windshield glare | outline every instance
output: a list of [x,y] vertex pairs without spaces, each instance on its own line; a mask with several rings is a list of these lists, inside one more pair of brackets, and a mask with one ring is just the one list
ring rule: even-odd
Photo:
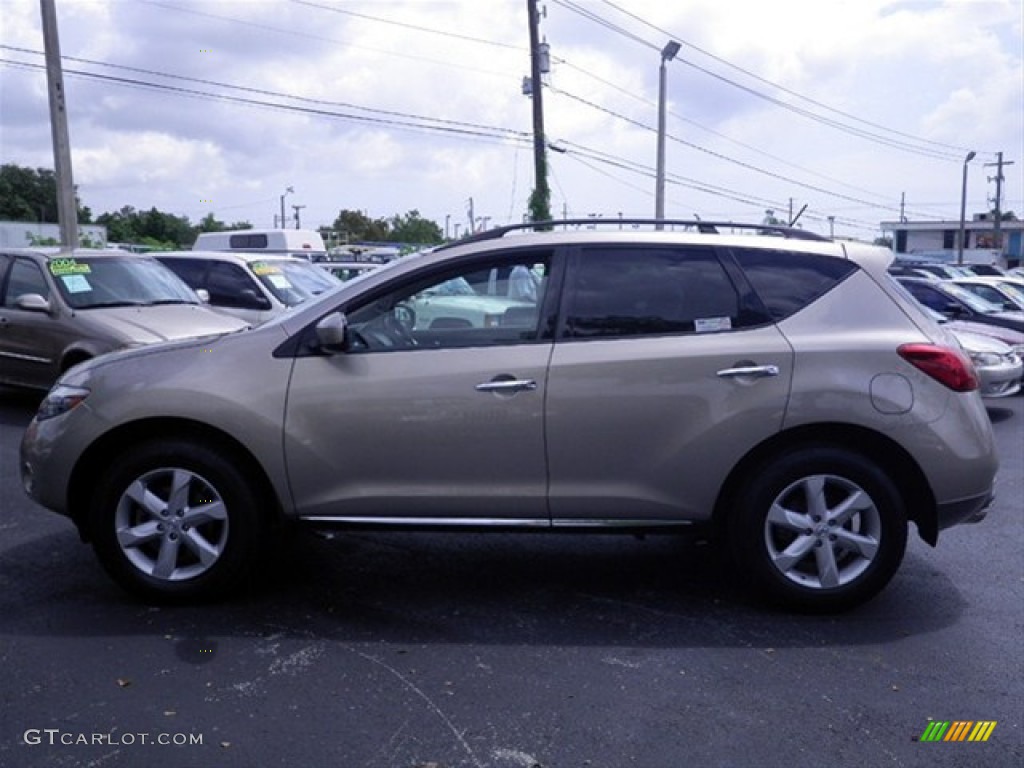
[[48,263],[48,269],[62,296],[69,306],[76,309],[86,309],[107,306],[133,306],[166,303],[200,303],[196,294],[170,270],[155,260],[147,257],[129,255],[124,257],[106,257],[100,258],[85,256],[51,259]]
[[257,278],[282,304],[292,307],[339,285],[341,281],[324,270],[309,262],[293,258],[269,259],[252,262],[247,266]]

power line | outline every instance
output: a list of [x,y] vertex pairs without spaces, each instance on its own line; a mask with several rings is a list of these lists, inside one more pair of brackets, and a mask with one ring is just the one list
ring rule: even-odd
[[[883,137],[837,122],[761,93],[684,59],[677,59],[717,79],[751,94],[809,118],[857,135],[928,156],[961,162],[963,154],[968,148],[922,138],[881,125],[842,111],[767,79],[691,43],[680,36],[671,33],[622,8],[609,0],[600,0],[605,4],[626,16],[655,31],[679,42],[689,48],[723,65],[739,72],[763,84],[797,98],[824,110],[869,127],[922,144],[929,145],[937,149],[915,148],[905,143]],[[552,0],[556,3],[566,5],[567,0]]]

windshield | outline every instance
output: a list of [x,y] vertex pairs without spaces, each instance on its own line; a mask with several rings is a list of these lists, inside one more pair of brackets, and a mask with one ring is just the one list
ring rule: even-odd
[[1020,308],[1024,308],[1024,289],[1013,283],[1005,282],[1000,282],[999,285],[1002,292],[1013,300]]
[[292,307],[339,285],[341,281],[321,268],[309,262],[293,258],[269,259],[251,262],[248,267],[261,283],[284,305]]
[[134,255],[122,257],[100,257],[80,256],[50,259],[47,267],[62,296],[70,307],[78,309],[118,306],[146,306],[159,304],[200,303],[196,294],[170,270],[152,258]]
[[968,306],[975,311],[984,314],[989,314],[1001,311],[1001,307],[986,300],[959,285],[952,283],[943,283],[941,288],[949,294]]

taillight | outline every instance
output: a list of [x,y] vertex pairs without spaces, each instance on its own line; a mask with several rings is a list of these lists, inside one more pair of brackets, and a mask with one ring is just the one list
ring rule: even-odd
[[972,362],[962,351],[948,347],[930,344],[913,343],[900,346],[897,351],[902,358],[945,386],[956,392],[969,392],[978,388],[978,380]]

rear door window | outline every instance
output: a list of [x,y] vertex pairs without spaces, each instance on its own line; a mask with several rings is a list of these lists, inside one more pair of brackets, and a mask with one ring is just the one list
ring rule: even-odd
[[581,250],[574,260],[569,281],[563,337],[585,338],[720,332],[754,324],[758,320],[744,309],[737,289],[712,249],[691,247],[614,246]]

